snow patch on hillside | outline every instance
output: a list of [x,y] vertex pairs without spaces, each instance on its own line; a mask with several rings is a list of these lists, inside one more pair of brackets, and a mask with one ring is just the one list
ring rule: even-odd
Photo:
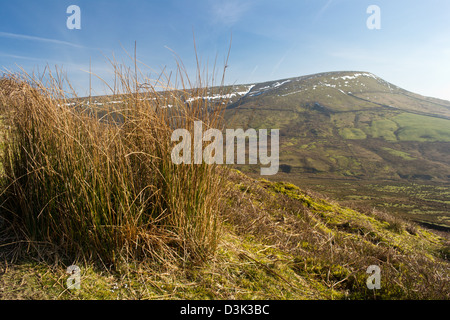
[[251,97],[253,97],[258,96],[264,93],[282,86],[283,85],[287,83],[291,82],[291,80],[287,80],[280,82],[278,81],[269,85],[267,85],[261,88],[258,88],[248,95]]
[[348,75],[339,77],[331,77],[332,80],[340,80],[338,79],[347,80],[352,80],[357,79],[357,78],[362,76],[374,78],[374,79],[378,80],[378,78],[374,75],[370,73],[356,73],[352,75]]
[[254,84],[248,86],[245,91],[240,91],[232,93],[224,94],[216,94],[209,96],[201,96],[193,97],[186,99],[186,102],[192,102],[196,100],[201,100],[199,99],[205,100],[212,101],[210,100],[229,99],[239,96],[241,97],[247,95],[255,85]]

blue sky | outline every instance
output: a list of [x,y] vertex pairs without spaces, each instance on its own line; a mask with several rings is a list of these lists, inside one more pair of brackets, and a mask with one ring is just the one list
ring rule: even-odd
[[[105,57],[132,64],[123,49],[133,53],[135,40],[137,44],[137,58],[155,71],[144,71],[154,77],[163,69],[175,71],[175,62],[172,50],[178,54],[189,72],[194,72],[196,66],[194,54],[193,33],[202,64],[212,66],[216,56],[219,68],[223,66],[232,34],[231,52],[226,75],[226,83],[249,83],[280,79],[327,71],[352,70],[371,72],[405,89],[425,95],[450,100],[450,0],[380,0],[221,0],[146,0],[70,0],[2,1],[0,9],[0,67],[15,71],[20,66],[29,72],[43,71],[46,64],[63,67],[80,95],[87,95],[89,60],[91,59],[93,72],[106,80],[111,81],[111,70]],[[81,30],[69,30],[66,26],[67,15],[66,10],[69,5],[78,5],[81,10]],[[381,10],[381,30],[369,30],[365,24],[370,15],[365,11],[369,5],[378,5]],[[93,93],[104,94],[104,88],[101,82],[93,79]]]

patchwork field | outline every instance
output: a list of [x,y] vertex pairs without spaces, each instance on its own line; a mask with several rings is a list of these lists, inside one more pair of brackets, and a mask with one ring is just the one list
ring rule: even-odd
[[[402,89],[370,73],[358,72],[332,72],[259,84],[253,87],[248,94],[232,104],[225,114],[228,126],[248,128],[280,128],[280,173],[272,179],[289,181],[298,185],[305,186],[339,200],[357,205],[372,206],[442,229],[450,228],[450,102],[421,96]],[[256,173],[256,169],[251,166],[240,166],[245,172]]]

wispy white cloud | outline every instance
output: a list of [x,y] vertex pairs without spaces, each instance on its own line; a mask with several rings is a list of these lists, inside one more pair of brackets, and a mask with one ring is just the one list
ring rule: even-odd
[[316,20],[322,16],[325,11],[327,11],[327,10],[333,2],[335,0],[328,0],[326,4],[321,8],[315,17],[314,20]]
[[271,76],[274,76],[286,58],[288,54],[288,53],[287,51],[275,65],[271,73]]
[[32,61],[36,61],[45,62],[45,60],[43,59],[31,57],[24,56],[11,54],[5,53],[0,52],[0,56],[3,57],[15,59],[28,60]]
[[323,6],[319,12],[319,14],[321,14],[326,11],[331,4],[334,0],[328,0],[328,2]]
[[252,5],[249,1],[235,0],[227,0],[225,1],[215,1],[211,3],[212,18],[215,23],[225,24],[223,25],[231,26],[238,22],[243,17],[245,13],[249,11]]
[[84,48],[83,46],[73,43],[65,41],[54,39],[40,37],[25,35],[12,33],[4,32],[0,32],[0,37],[7,38],[22,40],[35,41],[49,43],[51,43],[59,45],[64,45],[79,48]]
[[380,51],[372,51],[357,47],[344,47],[340,48],[335,48],[332,52],[331,50],[327,53],[331,58],[335,58],[340,59],[339,61],[350,61],[356,64],[357,63],[373,64],[378,63],[378,64],[385,63],[389,63],[390,61],[389,57],[385,55],[380,53]]
[[253,77],[253,76],[256,72],[259,66],[257,65],[256,65],[250,74],[249,78],[250,76],[250,78]]
[[[3,52],[0,52],[0,57],[8,58],[16,60],[22,60],[38,62],[43,63],[34,66],[43,65],[56,65],[61,68],[67,71],[76,72],[88,73],[88,71],[84,71],[89,69],[89,65],[86,63],[79,63],[75,62],[67,61],[56,60],[51,58],[47,59],[20,55],[11,54]],[[95,68],[101,71],[110,70],[105,67],[101,67],[99,68]],[[17,62],[16,65],[20,67],[20,63]],[[0,67],[5,68],[5,65]]]

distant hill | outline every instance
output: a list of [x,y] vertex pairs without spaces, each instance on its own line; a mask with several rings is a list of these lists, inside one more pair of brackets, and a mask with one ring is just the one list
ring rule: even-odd
[[[316,190],[344,203],[367,207],[373,207],[406,217],[429,227],[450,231],[450,102],[422,96],[402,89],[368,72],[349,72],[330,72],[268,82],[236,86],[235,92],[248,91],[245,95],[236,95],[225,112],[226,126],[230,128],[280,128],[280,172],[275,176],[271,176],[270,180],[287,181]],[[258,175],[258,167],[248,166],[237,167],[254,176]]]
[[402,89],[368,72],[329,72],[300,77],[267,82],[245,86],[250,89],[246,94],[230,104],[225,115],[227,127],[262,128],[279,128],[281,136],[280,162],[284,171],[291,173],[308,173],[345,177],[355,177],[367,179],[411,179],[449,181],[450,177],[450,102],[421,96]]

